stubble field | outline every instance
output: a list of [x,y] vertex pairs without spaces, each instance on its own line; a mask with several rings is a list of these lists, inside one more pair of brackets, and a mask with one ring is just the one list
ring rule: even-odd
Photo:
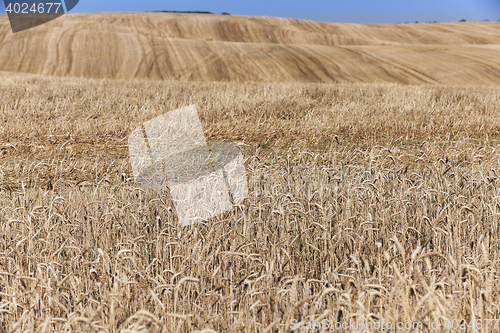
[[[500,257],[499,253],[500,177],[498,142],[500,127],[500,89],[495,86],[407,86],[386,84],[230,83],[203,83],[101,80],[5,75],[0,82],[0,331],[9,332],[157,332],[224,331],[234,332],[288,332],[292,320],[345,322],[360,319],[376,322],[422,322],[424,331],[428,322],[462,319],[468,323],[482,320],[486,332],[485,319],[500,319]],[[197,105],[207,141],[238,142],[244,151],[250,194],[237,209],[208,221],[183,228],[179,225],[168,192],[146,191],[135,186],[128,161],[127,135],[144,121],[190,103]]]
[[405,24],[362,24],[330,23],[282,18],[228,15],[178,14],[168,13],[94,13],[90,14],[70,14],[33,29],[12,35],[7,15],[0,15],[0,70],[45,75],[93,78],[176,80],[183,81],[268,82],[363,83],[442,84],[446,85],[463,84],[491,85],[500,83],[500,61],[498,55],[500,49],[499,22],[460,22]]

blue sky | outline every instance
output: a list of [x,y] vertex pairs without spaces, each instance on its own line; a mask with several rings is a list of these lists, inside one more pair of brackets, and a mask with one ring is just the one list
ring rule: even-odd
[[[199,0],[165,1],[154,0],[146,1],[112,0],[80,0],[79,4],[74,8],[73,12],[136,12],[158,10],[191,10],[210,11],[215,13],[228,12],[232,14],[285,17],[334,22],[369,23],[386,23],[439,21],[444,22],[465,19],[469,21],[481,21],[487,19],[494,21],[500,20],[500,0],[328,0],[299,0],[273,1],[265,0],[239,1],[231,0],[203,1]],[[5,8],[1,6],[0,12],[5,14]]]

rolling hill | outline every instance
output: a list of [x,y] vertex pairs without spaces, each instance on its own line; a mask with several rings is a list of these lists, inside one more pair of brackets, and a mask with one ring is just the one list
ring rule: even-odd
[[99,13],[95,14],[69,14],[47,24],[13,35],[6,15],[0,15],[0,71],[47,75],[121,79],[148,78],[163,80],[208,81],[333,82],[385,82],[409,84],[500,84],[500,22],[471,22],[377,25],[325,23],[311,21],[279,18],[215,15],[159,13]]

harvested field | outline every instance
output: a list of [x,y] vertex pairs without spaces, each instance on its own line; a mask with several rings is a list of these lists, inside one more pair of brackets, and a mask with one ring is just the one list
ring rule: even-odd
[[[205,83],[141,80],[121,81],[0,74],[0,331],[12,332],[101,332],[171,332],[212,331],[256,332],[289,331],[291,320],[347,322],[358,319],[389,322],[430,322],[463,319],[468,323],[500,318],[499,187],[500,89],[496,86],[457,86],[376,84],[254,83]],[[134,186],[125,145],[128,134],[142,121],[187,104],[197,104],[207,140],[240,142],[245,155],[250,194],[239,207],[214,219],[181,229],[167,192],[145,191]]]
[[12,34],[6,15],[0,16],[0,70],[47,75],[123,79],[150,78],[160,80],[205,81],[310,82],[347,83],[461,84],[498,85],[500,81],[500,34],[500,22],[474,22],[378,25],[322,23],[310,21],[259,17],[189,14],[146,13],[101,13],[97,14],[70,14],[28,31]]

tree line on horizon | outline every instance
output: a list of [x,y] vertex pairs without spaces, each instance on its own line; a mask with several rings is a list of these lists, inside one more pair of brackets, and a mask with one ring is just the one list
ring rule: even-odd
[[[442,23],[439,21],[434,20],[436,21],[429,21],[425,23]],[[466,19],[462,19],[457,22],[467,22],[467,20]],[[484,19],[486,20],[482,20],[482,22],[490,22],[490,20],[488,19]],[[414,23],[420,23],[419,21],[415,21]],[[405,22],[405,24],[408,24],[412,22],[410,22]],[[401,22],[397,22],[396,24],[401,24]],[[500,22],[500,19],[497,21]]]
[[[148,12],[166,13],[178,13],[195,14],[214,14],[213,12],[205,11],[176,11],[164,10],[160,10],[158,11],[150,11]],[[230,13],[224,12],[222,12],[221,15],[230,15]]]

